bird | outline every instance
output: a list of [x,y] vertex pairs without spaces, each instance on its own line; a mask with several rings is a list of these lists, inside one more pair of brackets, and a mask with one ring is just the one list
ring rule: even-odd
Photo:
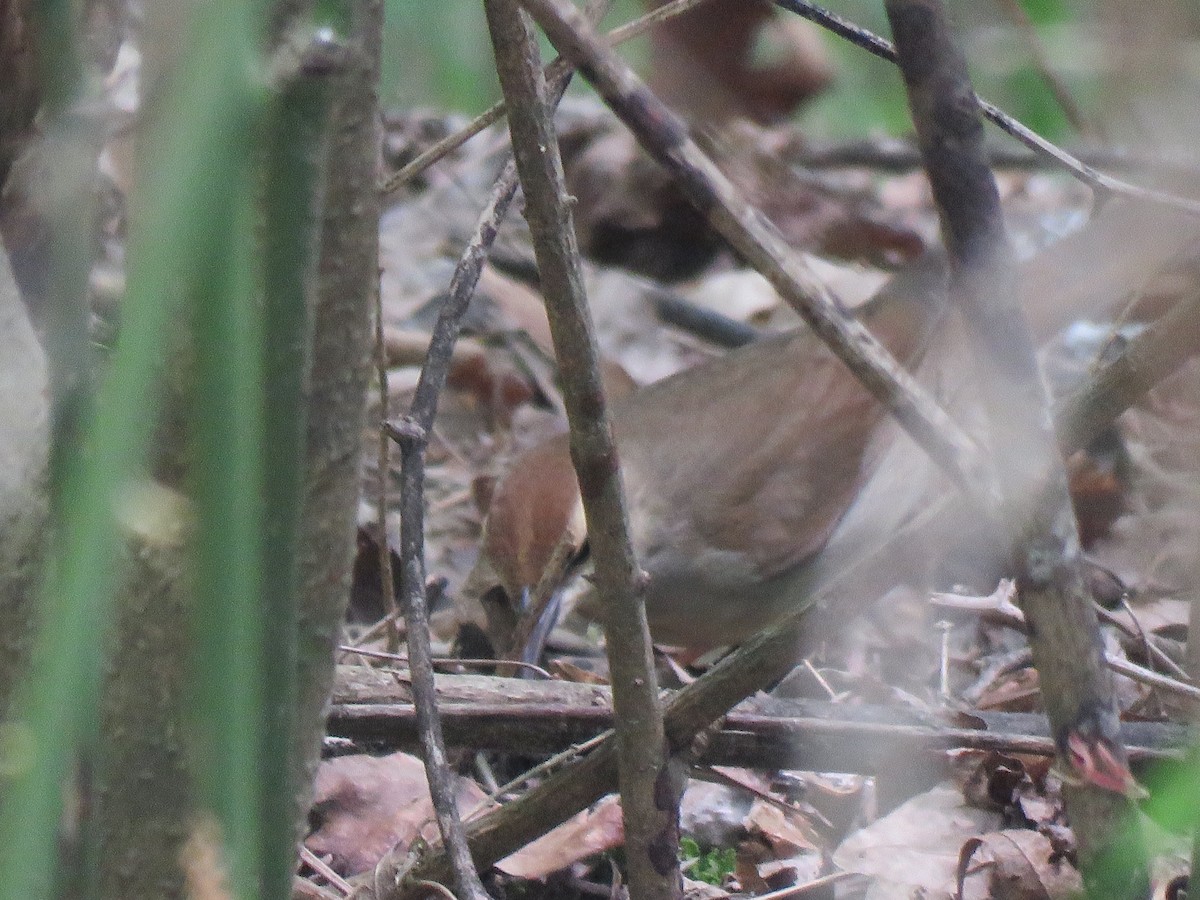
[[[897,437],[882,406],[814,333],[802,328],[764,339],[647,386],[614,406],[612,420],[629,512],[630,536],[646,580],[645,605],[651,633],[658,643],[701,650],[740,642],[787,612],[816,571],[813,567]],[[551,565],[556,549],[567,547],[566,558],[579,558],[586,550],[586,526],[565,432],[557,434],[519,455],[493,492],[484,525],[480,559],[464,586],[465,618],[482,628],[497,647],[507,649],[514,615]],[[863,308],[859,317],[897,360],[911,370],[923,360],[947,311],[944,269],[934,261],[895,279]],[[603,611],[584,576],[576,610],[587,618],[603,621]],[[497,590],[511,614],[496,615]]]
[[[801,328],[752,343],[643,388],[613,406],[612,421],[629,513],[630,537],[645,578],[645,609],[652,636],[659,643],[699,650],[741,643],[851,567],[858,574],[850,589],[879,596],[904,578],[929,578],[934,564],[925,554],[954,552],[959,566],[976,566],[988,578],[1008,560],[993,535],[985,534],[967,511],[925,529],[920,542],[897,548],[887,540],[950,486],[931,461],[814,333]],[[519,455],[494,489],[484,525],[479,559],[459,595],[458,619],[483,629],[495,649],[511,658],[513,628],[527,599],[556,565],[573,562],[576,612],[603,623],[604,613],[586,573],[586,528],[566,434],[557,434]],[[1192,245],[1197,231],[1189,222],[1151,246],[1144,209],[1114,206],[1082,230],[1022,263],[1025,305],[1036,340],[1044,341],[1081,313],[1108,319],[1145,285],[1147,278]],[[856,314],[885,348],[943,401],[968,431],[983,436],[987,422],[973,390],[974,367],[948,300],[945,259],[935,252],[895,276]]]

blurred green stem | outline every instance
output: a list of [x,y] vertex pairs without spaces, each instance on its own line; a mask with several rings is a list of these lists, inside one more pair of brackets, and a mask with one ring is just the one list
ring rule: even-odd
[[[336,50],[325,37],[309,35],[310,41],[299,49],[302,59],[280,87],[268,124],[264,156],[266,166],[262,234],[264,261],[264,445],[263,613],[269,626],[260,648],[262,684],[267,707],[260,749],[263,832],[263,897],[289,897],[295,858],[297,781],[301,773],[286,764],[296,737],[299,595],[297,561],[307,427],[306,396],[316,284],[316,268],[328,119],[330,104],[329,67],[305,64],[304,51]],[[279,53],[290,55],[294,36],[287,36]]]
[[32,669],[17,693],[14,717],[5,724],[0,749],[3,772],[0,795],[0,898],[44,897],[56,864],[56,842],[66,778],[73,753],[94,722],[101,665],[101,636],[110,617],[119,540],[114,518],[119,506],[138,502],[135,484],[143,466],[160,397],[154,385],[169,330],[179,311],[178,299],[192,294],[220,261],[241,183],[230,176],[246,157],[247,124],[258,114],[263,94],[251,77],[248,6],[231,0],[200,6],[172,99],[146,140],[148,165],[142,175],[133,215],[123,330],[82,445],[74,449],[64,466],[64,507],[43,595]]
[[[257,154],[249,153],[225,173],[238,192],[229,210],[224,250],[213,258],[212,278],[199,284],[193,296],[196,362],[194,449],[191,471],[197,519],[195,573],[196,594],[193,654],[193,737],[202,802],[210,805],[223,827],[223,845],[241,897],[262,897],[260,838],[264,826],[261,807],[253,801],[259,791],[260,736],[272,729],[265,717],[264,676],[259,658],[265,642],[261,529],[263,520],[262,321],[256,294],[253,187],[251,165]],[[251,146],[252,134],[242,133],[243,146]]]

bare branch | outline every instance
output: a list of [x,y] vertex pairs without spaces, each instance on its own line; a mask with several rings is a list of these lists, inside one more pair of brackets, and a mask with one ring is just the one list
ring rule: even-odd
[[[942,0],[885,0],[918,140],[940,218],[953,276],[950,290],[960,308],[983,375],[982,387],[1005,505],[1002,540],[1007,545],[1039,677],[1042,696],[1058,747],[1060,764],[1081,783],[1065,796],[1080,849],[1080,867],[1092,891],[1115,897],[1144,897],[1148,881],[1143,854],[1125,831],[1134,783],[1124,761],[1113,682],[1105,667],[1101,636],[1082,568],[1082,554],[1065,467],[1055,442],[1046,389],[1038,368],[1031,332],[1021,309],[1016,265],[1006,232],[998,192],[983,149],[983,125],[963,54],[954,39]],[[1120,848],[1124,850],[1120,885],[1107,859]]]
[[595,584],[605,610],[604,628],[617,716],[617,752],[620,759],[620,783],[631,894],[640,898],[668,900],[681,896],[682,885],[678,865],[678,798],[683,786],[667,753],[643,596],[644,582],[629,537],[628,517],[614,440],[603,394],[595,339],[583,287],[582,273],[553,124],[548,113],[536,41],[524,12],[515,0],[488,0],[486,7],[501,84],[510,107],[509,122],[550,325],[563,386],[570,429],[570,453],[577,474],[595,570]]

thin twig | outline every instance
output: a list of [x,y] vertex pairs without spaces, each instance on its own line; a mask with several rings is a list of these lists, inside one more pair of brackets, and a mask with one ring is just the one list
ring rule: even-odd
[[1060,448],[1086,446],[1139,397],[1176,370],[1190,357],[1197,353],[1200,342],[1200,293],[1193,293],[1177,301],[1166,314],[1128,342],[1122,353],[1105,366],[1068,398],[1059,403],[1055,416],[1057,422]]
[[[730,766],[762,769],[791,768],[871,775],[933,758],[938,750],[969,749],[1052,756],[1055,749],[1044,715],[974,710],[983,727],[963,727],[954,712],[916,711],[874,705],[854,706],[815,701],[771,700],[762,709],[752,701],[743,709],[734,709],[692,760],[700,766]],[[512,753],[553,752],[558,765],[574,756],[589,760],[584,751],[611,742],[613,719],[612,705],[578,700],[556,702],[552,684],[536,699],[510,700],[505,679],[497,679],[490,698],[480,689],[472,693],[479,699],[444,706],[448,742],[464,749]],[[343,738],[399,749],[411,746],[416,739],[415,712],[411,703],[334,704],[330,718],[331,732]],[[1181,756],[1188,744],[1188,727],[1178,723],[1125,723],[1122,732],[1139,762]],[[546,830],[578,811],[559,805],[541,809],[553,822],[540,822]],[[536,773],[557,782],[589,771],[572,766],[549,775],[541,766]],[[505,805],[520,804],[543,790],[539,787]],[[612,791],[611,783],[596,785],[599,796]],[[498,813],[494,810],[474,819],[480,823]]]
[[[338,651],[355,654],[364,657],[408,664],[408,657],[397,653],[372,650],[350,645],[339,645]],[[497,666],[497,660],[493,659],[454,657],[431,657],[431,664],[436,665],[448,665],[485,668]],[[553,680],[553,676],[545,669],[537,665],[518,661],[506,663],[506,665],[519,667],[537,674],[544,680]],[[402,670],[395,673],[398,677],[403,677]]]
[[293,898],[313,898],[313,900],[343,900],[344,895],[335,893],[319,886],[308,880],[299,876],[293,876]]
[[[949,594],[936,594],[932,599],[933,604],[940,607],[995,615],[1002,624],[1027,635],[1029,630],[1025,615],[1014,603],[1005,599],[999,601],[992,597],[977,597]],[[1130,662],[1126,659],[1107,653],[1104,656],[1104,663],[1110,669],[1141,683],[1158,688],[1190,701],[1200,700],[1200,687],[1190,683],[1190,679],[1167,676]],[[1123,628],[1127,627],[1113,617],[1110,621]]]
[[[425,595],[424,530],[424,462],[428,427],[400,442],[402,470],[400,506],[401,532],[402,590],[405,601],[406,632],[414,702],[420,729],[422,751],[431,797],[442,838],[453,862],[453,876],[462,900],[485,900],[489,897],[478,876],[458,815],[455,785],[448,767],[433,688],[433,665],[429,639],[429,621]],[[431,401],[428,388],[423,396],[419,386],[413,405],[417,418],[430,422],[436,409],[436,391]]]
[[324,861],[302,843],[298,846],[300,859],[325,879],[344,896],[349,896],[353,891],[353,887]]
[[[831,830],[835,827],[826,816],[810,804],[807,809],[800,803],[781,797],[747,778],[736,778],[716,766],[694,763],[708,750],[716,736],[728,726],[728,717],[723,717],[706,734],[709,739],[692,755],[690,775],[694,779],[732,788],[744,792],[753,798],[786,814],[800,814],[822,826]],[[814,844],[820,839],[809,823],[799,826]]]
[[[885,172],[901,173],[919,168],[922,164],[919,150],[909,139],[886,137],[833,143],[807,142],[788,153],[785,161],[814,169],[830,169],[860,167]],[[1200,159],[1171,152],[1143,152],[1115,147],[1086,147],[1069,151],[1086,165],[1091,167],[1154,173],[1173,179],[1200,179]],[[1036,151],[1005,146],[992,146],[986,151],[993,169],[1040,170],[1059,167],[1057,162]]]
[[359,652],[359,648],[365,645],[386,630],[391,630],[394,621],[398,630],[402,635],[404,630],[401,620],[400,610],[394,615],[390,613],[373,624],[354,641],[350,644],[341,646],[338,652],[349,653]]
[[[387,524],[391,461],[390,451],[391,439],[381,424],[377,436],[377,475],[378,481],[376,502],[377,508],[378,549],[381,589],[387,614],[384,621],[388,623],[386,647],[389,652],[395,653],[402,637],[399,621],[400,611],[394,585],[394,577],[391,557],[392,553]],[[375,333],[376,367],[381,415],[381,420],[387,420],[389,407],[388,365],[384,334],[382,291],[375,291]]]
[[[594,564],[596,590],[606,611],[604,626],[617,721],[616,741],[620,760],[620,788],[631,895],[646,900],[674,900],[682,893],[678,859],[678,799],[682,789],[682,773],[669,761],[643,597],[645,580],[639,569],[629,535],[628,516],[613,437],[602,386],[594,330],[585,297],[581,267],[552,119],[548,111],[537,42],[517,0],[487,0],[485,6],[502,88],[509,106],[510,134],[526,200],[525,214],[531,232],[568,414],[571,457],[576,470]],[[591,28],[581,12],[571,7],[585,26]]]
[[1121,658],[1108,654],[1105,658],[1106,665],[1112,670],[1142,684],[1170,693],[1194,703],[1200,700],[1200,688],[1154,671]]
[[806,658],[802,661],[805,668],[819,685],[825,692],[831,702],[838,702],[841,698],[840,692],[835,691],[823,674],[814,666],[810,658]]
[[422,725],[422,744],[430,788],[443,841],[454,862],[453,869],[459,892],[465,900],[487,899],[466,843],[446,762],[432,681],[433,662],[429,644],[428,610],[425,590],[424,535],[424,470],[426,445],[436,416],[439,396],[447,378],[454,345],[465,313],[498,226],[513,198],[517,183],[515,166],[510,159],[494,187],[492,197],[454,273],[448,295],[435,324],[425,365],[422,369],[408,418],[400,423],[388,423],[388,435],[400,443],[402,464],[401,527],[402,588],[405,601],[406,630],[414,698]]
[[1155,662],[1171,673],[1173,677],[1185,683],[1194,683],[1194,679],[1161,648],[1156,635],[1146,632],[1141,626],[1131,608],[1126,604],[1127,611],[1137,626],[1131,626],[1111,611],[1097,604],[1096,611],[1099,618],[1104,622],[1116,628],[1129,637],[1141,639],[1148,660]]
[[[1130,617],[1135,637],[1140,640],[1141,647],[1147,659],[1152,662],[1154,658],[1149,634],[1142,626],[1141,622],[1126,599],[1122,599],[1120,603],[1121,607]],[[1182,680],[1191,681],[1185,674]],[[1096,603],[1098,616],[1100,607]]]
[[[515,195],[518,182],[515,162],[510,158],[498,178],[489,201],[455,269],[446,300],[435,324],[408,416],[398,422],[385,422],[385,433],[400,444],[402,465],[401,510],[401,560],[410,674],[421,734],[423,755],[433,803],[443,841],[452,862],[453,876],[462,900],[486,900],[487,895],[470,854],[457,808],[456,793],[447,766],[433,682],[433,659],[430,647],[428,606],[425,588],[424,519],[425,458],[429,437],[433,431],[440,395],[447,379],[462,321],[501,223]],[[552,87],[556,104],[569,83],[570,72],[563,73]],[[608,0],[591,0],[588,11],[600,19],[608,5]],[[376,883],[389,858],[391,854],[376,869]]]
[[506,783],[495,788],[464,817],[465,822],[475,818],[490,808],[490,804],[524,784],[558,768],[566,763],[580,758],[613,733],[609,730],[588,740],[573,745],[565,750],[550,757]]

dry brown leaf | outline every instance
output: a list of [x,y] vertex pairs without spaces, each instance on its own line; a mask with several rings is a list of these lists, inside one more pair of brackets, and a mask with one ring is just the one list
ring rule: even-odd
[[565,659],[555,659],[550,662],[550,671],[557,678],[567,682],[603,685],[609,684],[609,679],[602,674],[590,671]]
[[[450,388],[471,395],[480,406],[490,424],[507,427],[516,408],[532,400],[536,393],[534,385],[512,362],[504,352],[487,347],[475,339],[463,337],[456,342],[450,361],[447,384]],[[423,366],[431,337],[426,333],[387,326],[384,332],[385,352],[389,366]]]
[[745,820],[745,827],[752,833],[760,834],[769,844],[774,852],[781,857],[792,856],[801,851],[819,851],[822,846],[812,825],[803,814],[795,810],[786,810],[757,798]]
[[1007,829],[982,836],[964,845],[959,868],[959,890],[963,888],[962,882],[973,863],[984,863],[989,897],[999,900],[1056,900],[1080,895],[1083,887],[1079,872],[1057,854],[1050,840],[1038,832],[1030,830]]
[[588,857],[621,846],[624,840],[623,824],[619,799],[614,795],[610,795],[498,863],[497,868],[512,876],[529,879],[540,879]]
[[[316,778],[314,803],[309,817],[317,824],[304,843],[315,855],[328,859],[332,868],[344,877],[371,869],[392,846],[407,847],[419,834],[427,841],[435,841],[438,833],[423,764],[419,758],[401,752],[383,757],[360,755],[340,757],[321,763]],[[486,793],[470,779],[459,778],[457,801],[460,810],[464,815],[486,799]]]
[[[833,862],[842,870],[873,876],[875,880],[868,897],[909,898],[922,889],[927,897],[948,897],[952,895],[957,881],[959,850],[965,840],[973,836],[981,836],[997,829],[1002,821],[999,814],[974,808],[966,803],[957,787],[947,782],[911,799],[886,816],[852,834],[834,851]],[[984,897],[984,893],[976,891],[967,897]]]
[[761,837],[752,837],[739,842],[737,846],[733,876],[742,893],[762,894],[770,891],[771,887],[759,872],[760,865],[773,861],[773,854],[770,848]]
[[1147,633],[1169,632],[1182,633],[1188,624],[1190,604],[1188,600],[1174,597],[1166,597],[1131,601],[1129,608],[1114,609],[1114,614],[1117,619],[1134,628],[1139,628]]

